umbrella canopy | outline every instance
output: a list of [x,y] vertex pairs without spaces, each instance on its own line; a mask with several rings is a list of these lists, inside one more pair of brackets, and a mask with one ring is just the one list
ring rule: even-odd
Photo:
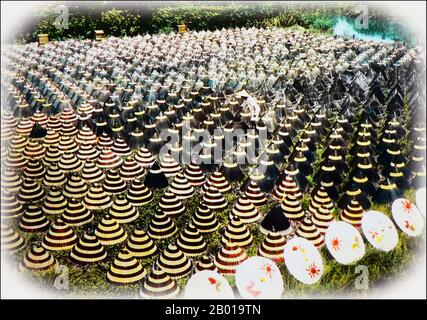
[[219,273],[224,274],[231,274],[231,275],[235,274],[237,266],[247,259],[248,257],[245,251],[241,248],[232,242],[228,242],[227,244],[222,246],[216,254],[214,259],[214,263],[217,268]]
[[161,268],[155,264],[151,270],[150,274],[143,280],[140,291],[140,295],[144,298],[149,299],[149,298],[164,299],[173,298],[177,296],[179,292],[179,287],[175,281]]
[[162,158],[160,164],[160,166],[162,170],[166,177],[174,177],[181,171],[181,167],[180,166],[170,154],[165,154]]
[[302,193],[298,187],[296,183],[291,176],[287,175],[275,188],[272,194],[273,198],[274,198],[279,201],[283,201],[284,200],[286,195],[291,195],[297,199],[301,201],[303,197]]
[[72,249],[77,242],[78,238],[72,229],[59,218],[51,224],[49,229],[44,236],[42,243],[42,246],[46,249],[50,251],[68,251]]
[[319,249],[324,245],[324,238],[323,236],[312,221],[313,220],[309,217],[305,217],[302,221],[301,223],[296,231],[296,235],[302,238],[304,238],[312,242],[315,247]]
[[124,195],[119,195],[114,201],[112,205],[109,210],[109,213],[115,221],[120,224],[125,224],[130,223],[137,219],[139,216],[139,212],[132,206]]
[[126,196],[130,204],[131,204],[135,207],[143,206],[144,205],[150,203],[153,199],[153,193],[146,187],[142,181],[138,179],[134,179],[131,183],[128,189]]
[[173,180],[170,185],[168,189],[171,193],[175,194],[178,198],[182,200],[184,199],[191,198],[195,192],[194,188],[187,179],[182,173],[179,173]]
[[27,163],[25,170],[23,172],[23,177],[26,178],[34,180],[42,180],[46,172],[46,170],[42,165],[41,161],[33,159],[30,159]]
[[21,203],[19,202],[14,194],[7,192],[2,192],[1,201],[1,220],[4,221],[13,219],[19,217],[24,213],[24,209]]
[[103,148],[96,164],[99,168],[103,170],[112,169],[118,167],[122,164],[123,161],[116,153],[109,149],[107,149]]
[[199,186],[203,184],[205,180],[205,175],[204,177],[203,172],[201,169],[199,165],[193,162],[189,162],[191,163],[185,168],[184,172],[184,176],[188,181],[191,186]]
[[221,239],[221,243],[225,246],[228,242],[232,242],[242,248],[249,247],[253,241],[253,237],[246,225],[242,223],[238,217],[234,216],[230,220],[226,227],[223,235]]
[[68,151],[63,153],[58,163],[58,165],[59,169],[65,173],[78,172],[82,169],[84,164],[77,157],[74,153],[69,153]]
[[19,224],[19,228],[21,231],[30,233],[33,232],[41,232],[46,230],[49,226],[50,222],[43,213],[41,209],[34,205],[30,204],[26,209],[23,216],[21,218]]
[[144,171],[141,165],[133,159],[132,158],[128,158],[123,161],[123,162],[119,169],[120,177],[126,182],[128,182],[140,177],[143,175]]
[[184,295],[186,299],[233,299],[234,297],[233,291],[230,285],[226,279],[215,271],[208,270],[204,270],[194,274],[189,280],[186,285]]
[[139,259],[144,258],[150,257],[156,254],[157,250],[157,246],[144,230],[137,227],[128,239],[126,246],[127,250],[135,257]]
[[334,221],[334,217],[331,210],[326,207],[325,205],[321,205],[312,216],[311,219],[313,223],[317,228],[321,234],[324,234],[328,228],[331,222]]
[[53,270],[58,263],[56,259],[52,256],[50,252],[46,251],[42,246],[38,245],[33,245],[28,251],[20,263],[18,267],[20,271],[29,270],[38,272],[43,271]]
[[96,183],[89,189],[89,191],[88,192],[84,198],[84,204],[86,208],[92,211],[96,211],[101,210],[108,209],[112,204],[110,196],[104,191],[100,184]]
[[44,189],[35,181],[30,179],[25,179],[17,196],[17,200],[21,203],[28,203],[32,202],[36,203],[42,201],[46,195],[46,193]]
[[72,262],[79,265],[92,265],[100,262],[106,259],[107,253],[104,247],[93,233],[87,230],[83,235],[78,241],[71,251],[69,257]]
[[18,232],[13,230],[13,229],[2,221],[1,226],[1,250],[4,252],[8,252],[13,253],[18,251],[22,249],[25,245],[24,239],[20,236]]
[[191,257],[197,257],[203,254],[207,251],[207,245],[205,241],[197,228],[191,223],[180,233],[180,234],[177,240],[177,246],[186,256]]
[[159,206],[163,213],[164,213],[172,218],[175,218],[181,215],[185,212],[185,207],[180,199],[173,193],[166,191],[162,197],[159,203]]
[[162,169],[158,164],[157,162],[154,162],[146,176],[144,181],[144,185],[151,189],[162,189],[167,187],[169,183],[165,174]]
[[211,187],[215,187],[217,190],[223,194],[227,193],[231,191],[231,187],[229,182],[228,182],[220,171],[215,171],[207,178],[202,187],[201,192],[204,193],[208,192],[208,191]]
[[208,189],[204,195],[203,193],[203,201],[206,206],[210,209],[213,210],[220,210],[225,209],[228,205],[226,200],[223,195],[219,192],[217,188],[213,186],[210,186],[209,191]]
[[201,233],[210,233],[215,231],[219,228],[219,224],[217,219],[215,215],[208,206],[203,203],[198,206],[198,207],[196,212],[192,219],[193,223],[200,232]]
[[364,211],[362,207],[357,200],[352,200],[347,206],[341,213],[340,215],[340,219],[352,225],[357,228],[361,227],[361,222],[363,217]]
[[127,238],[127,234],[122,227],[118,223],[110,214],[106,214],[101,221],[97,226],[95,230],[95,235],[99,241],[103,246],[110,246],[118,244],[124,242]]
[[74,227],[79,227],[84,225],[92,221],[94,217],[92,213],[88,210],[84,204],[75,198],[71,198],[68,203],[61,217],[62,220],[68,225]]
[[291,195],[286,195],[284,200],[281,204],[281,207],[285,216],[289,219],[293,221],[298,221],[303,219],[304,217],[304,210],[303,212],[301,201],[300,201]]
[[65,135],[62,135],[58,144],[58,149],[61,154],[68,152],[69,153],[75,153],[79,150],[79,146],[74,139],[74,137]]
[[157,261],[159,267],[161,268],[174,280],[182,278],[190,274],[193,268],[193,264],[176,245],[177,244],[170,243],[166,248],[160,255]]
[[17,174],[17,172],[10,170],[6,169],[2,171],[1,180],[1,190],[4,191],[12,193],[17,193],[21,187],[23,179]]
[[105,175],[103,171],[97,166],[93,160],[89,159],[85,161],[81,174],[81,178],[88,184],[100,183],[105,179]]
[[80,143],[79,148],[77,154],[77,158],[83,161],[91,160],[94,161],[97,159],[100,154],[100,152],[89,143],[85,142],[81,144]]
[[106,178],[104,181],[102,186],[105,192],[109,194],[119,194],[125,192],[127,189],[126,183],[124,181],[121,177],[118,170],[113,169],[106,172]]
[[262,233],[267,234],[271,232],[278,232],[284,235],[291,233],[293,229],[292,228],[289,221],[285,215],[281,206],[276,205],[270,210],[264,218],[261,223],[260,230]]
[[311,195],[311,198],[308,210],[308,212],[314,216],[322,205],[327,209],[331,210],[335,207],[331,199],[322,185],[319,187],[314,189]]
[[255,207],[259,207],[264,206],[267,202],[267,198],[266,196],[261,190],[258,186],[256,182],[252,181],[251,181],[245,191],[245,196],[253,203]]
[[151,154],[149,150],[143,147],[138,150],[139,151],[135,154],[134,158],[143,168],[147,169],[151,167],[155,161],[155,157]]
[[89,188],[88,186],[83,180],[80,175],[75,174],[71,174],[67,180],[63,190],[63,195],[69,199],[72,198],[81,199],[85,197],[88,192]]
[[123,138],[119,137],[115,139],[111,150],[119,156],[126,156],[130,154],[131,152],[130,148],[124,140]]
[[43,161],[43,165],[48,168],[49,168],[54,165],[57,166],[57,164],[61,157],[61,153],[58,148],[57,146],[53,146],[53,145],[47,147],[46,153],[42,161]]
[[213,262],[213,260],[210,256],[206,255],[202,255],[200,259],[196,262],[195,267],[195,271],[198,272],[205,270],[213,271],[217,272],[217,269]]
[[247,224],[255,223],[255,222],[259,221],[260,217],[261,217],[260,214],[254,205],[245,194],[244,196],[244,194],[239,197],[234,205],[232,210],[232,214],[240,219],[242,223]]
[[257,255],[267,258],[277,263],[281,263],[284,262],[283,251],[286,241],[285,237],[278,232],[268,232],[266,237],[258,248]]
[[166,239],[172,237],[178,230],[176,226],[169,216],[168,216],[159,209],[157,209],[154,215],[149,224],[147,233],[150,237],[156,240]]
[[107,274],[107,280],[111,283],[117,285],[126,285],[133,284],[137,283],[143,279],[147,274],[146,270],[142,267],[141,263],[136,260],[127,249],[121,249],[118,255],[111,265]]

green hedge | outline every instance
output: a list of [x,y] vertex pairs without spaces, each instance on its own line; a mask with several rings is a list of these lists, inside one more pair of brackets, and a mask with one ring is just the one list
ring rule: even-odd
[[[308,29],[320,31],[331,31],[336,21],[336,16],[354,18],[358,13],[354,4],[339,3],[331,4],[307,4],[303,6],[293,3],[217,3],[213,2],[203,3],[181,3],[162,5],[161,3],[149,6],[144,3],[136,3],[132,8],[125,4],[115,2],[103,4],[91,4],[87,7],[80,7],[76,5],[67,5],[69,12],[69,29],[56,29],[55,24],[56,15],[53,4],[39,12],[36,18],[24,27],[17,28],[14,40],[21,43],[37,41],[37,35],[41,33],[48,33],[50,40],[61,40],[69,38],[94,38],[94,31],[101,28],[109,36],[133,36],[145,33],[168,33],[177,30],[177,24],[185,23],[192,30],[211,30],[235,27],[287,27],[298,25]],[[379,20],[384,16],[378,11],[370,8],[370,14]]]

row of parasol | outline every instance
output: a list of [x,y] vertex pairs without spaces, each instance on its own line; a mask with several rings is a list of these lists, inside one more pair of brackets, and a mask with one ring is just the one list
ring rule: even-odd
[[[236,29],[213,32],[192,32],[181,35],[151,35],[122,39],[112,38],[100,43],[71,40],[40,46],[29,45],[12,47],[6,54],[2,111],[2,250],[16,251],[28,246],[28,250],[20,265],[20,269],[45,270],[56,265],[55,252],[67,251],[69,262],[79,265],[94,265],[108,259],[106,247],[121,247],[106,276],[111,283],[124,285],[141,282],[141,296],[174,296],[179,292],[175,279],[191,275],[194,271],[215,270],[222,274],[234,274],[248,257],[246,250],[254,243],[253,226],[266,236],[257,249],[258,254],[274,263],[284,263],[299,281],[310,283],[305,277],[318,281],[322,273],[318,250],[328,243],[328,231],[338,217],[348,230],[343,235],[353,234],[363,242],[358,230],[362,230],[367,240],[371,220],[379,219],[389,226],[389,221],[369,211],[372,203],[390,204],[401,199],[405,190],[425,187],[425,121],[422,116],[425,97],[420,86],[423,66],[419,48],[407,48],[401,45],[337,39],[278,29]],[[254,123],[239,92],[242,88],[254,95],[261,109],[260,121]],[[311,252],[309,265],[285,258],[287,245],[306,239],[295,247]],[[419,235],[424,226],[420,213],[412,213],[412,220],[393,219],[403,231],[414,229],[412,235]],[[220,232],[220,249],[208,256],[207,239],[215,232]],[[19,233],[41,233],[42,241],[34,245],[25,244]],[[187,212],[186,203],[197,194],[202,199],[195,212]],[[161,196],[154,213],[148,213],[145,206],[154,200],[154,193]],[[149,274],[141,264],[147,257],[157,257]],[[358,254],[337,262],[350,263],[360,259],[364,252]],[[225,226],[218,221],[218,214],[226,209],[227,218]],[[224,149],[236,130],[240,130],[234,145]],[[170,244],[160,253],[156,242],[164,240]],[[185,216],[185,227],[179,230],[175,220]],[[231,192],[237,197],[234,203],[227,203]],[[165,131],[174,142],[163,141]],[[170,153],[161,153],[163,146],[169,146]],[[201,133],[207,135],[197,149]],[[150,214],[146,224],[139,221]],[[129,235],[124,224],[133,230]],[[310,272],[298,277],[301,270]]]

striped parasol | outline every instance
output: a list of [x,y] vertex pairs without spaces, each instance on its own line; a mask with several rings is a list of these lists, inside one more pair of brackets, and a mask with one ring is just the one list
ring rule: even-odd
[[108,170],[106,174],[106,178],[103,183],[103,190],[109,194],[117,194],[125,192],[127,188],[126,184],[122,178],[120,176],[119,172],[116,170]]
[[105,192],[100,184],[96,183],[89,189],[89,190],[84,199],[84,204],[86,208],[92,211],[96,211],[101,210],[108,209],[112,204],[110,196]]
[[192,218],[193,223],[199,231],[201,233],[211,233],[215,231],[220,227],[217,219],[215,215],[210,209],[209,209],[210,208],[203,203],[199,205],[195,214]]
[[126,247],[131,254],[138,259],[150,257],[156,254],[157,250],[157,246],[144,230],[136,227],[126,243]]
[[86,160],[83,167],[81,174],[81,178],[88,184],[100,183],[101,182],[105,179],[105,175],[103,171],[99,168],[96,165],[94,161],[90,160]]
[[44,236],[42,243],[42,246],[46,249],[50,251],[68,251],[72,249],[77,242],[77,237],[73,230],[58,217],[51,225],[49,229]]
[[26,209],[22,217],[21,218],[18,226],[21,231],[29,233],[36,232],[41,232],[47,230],[49,226],[50,222],[40,208],[36,205],[30,204]]
[[241,222],[245,224],[249,224],[257,222],[261,217],[260,213],[258,211],[252,202],[249,200],[247,196],[243,194],[239,197],[235,203],[231,212],[230,215],[233,215],[239,218]]
[[45,190],[35,181],[30,179],[25,179],[17,196],[17,200],[21,203],[38,202],[44,199],[44,198],[46,194]]
[[8,252],[13,253],[18,251],[22,249],[25,245],[24,239],[23,239],[17,231],[12,230],[12,228],[8,225],[3,223],[3,221],[2,220],[1,227],[1,248],[2,252]]
[[43,161],[43,165],[48,168],[53,165],[57,165],[61,157],[61,153],[58,148],[57,146],[53,146],[53,145],[47,147],[46,153],[42,161]]
[[64,196],[61,190],[57,187],[52,187],[48,193],[44,201],[42,208],[43,213],[47,215],[61,215],[64,211],[67,205],[67,200]]
[[2,169],[1,182],[1,189],[2,191],[6,191],[10,193],[14,193],[14,194],[18,193],[23,181],[22,179],[16,171],[13,171],[8,169],[4,169],[3,171]]
[[66,153],[75,153],[78,151],[79,147],[75,140],[73,136],[61,135],[61,137],[58,146],[58,150],[59,150],[61,154]]
[[262,256],[271,260],[277,263],[284,263],[284,258],[283,254],[284,248],[286,241],[285,237],[278,232],[269,232],[259,247],[257,253],[258,256]]
[[227,208],[227,202],[223,195],[213,186],[211,186],[206,192],[203,196],[203,201],[204,203],[209,209],[214,210],[222,210],[226,208]]
[[130,223],[135,220],[139,217],[139,212],[132,206],[124,195],[119,195],[114,201],[112,205],[109,210],[110,215],[112,216],[115,221],[120,224],[125,224]]
[[206,255],[204,255],[196,262],[195,267],[195,271],[198,272],[205,270],[216,271],[217,271],[217,269],[213,262],[213,260],[210,256]]
[[92,265],[100,262],[106,259],[107,253],[104,247],[93,233],[86,231],[83,235],[78,241],[71,251],[69,257],[72,262],[81,265]]
[[76,174],[71,174],[68,178],[63,190],[63,195],[69,199],[72,198],[81,199],[85,197],[88,192],[89,187],[88,186],[86,182],[82,179],[80,175]]
[[142,206],[149,203],[153,200],[153,193],[144,185],[142,181],[138,179],[134,179],[131,183],[128,189],[126,196],[129,202],[130,203],[135,207],[137,207]]
[[167,215],[172,218],[175,218],[181,215],[185,212],[185,207],[181,200],[173,193],[166,191],[162,197],[159,203],[159,206],[162,211],[163,212]]
[[148,299],[152,298],[161,299],[166,299],[173,298],[177,296],[179,292],[179,287],[175,281],[162,269],[155,264],[152,269],[148,277],[143,280],[142,285],[140,289],[140,295],[144,298]]
[[191,163],[185,168],[184,172],[184,176],[192,186],[198,186],[202,185],[205,181],[205,177],[199,165],[193,162],[189,162]]
[[193,264],[175,244],[171,243],[166,248],[160,255],[157,261],[158,265],[174,280],[182,278],[190,274],[193,268]]
[[105,170],[114,168],[118,167],[122,164],[123,160],[114,152],[112,150],[106,149],[102,149],[101,153],[96,163],[99,168]]
[[316,248],[320,249],[324,244],[324,238],[312,221],[313,220],[309,217],[305,217],[303,221],[301,223],[296,231],[296,235],[300,237],[304,238],[310,241]]
[[169,216],[168,216],[159,209],[156,209],[156,211],[148,226],[147,234],[153,239],[158,240],[166,239],[172,237],[178,230],[176,226]]
[[61,171],[57,165],[51,165],[47,170],[46,174],[43,179],[42,183],[44,186],[51,187],[61,187],[65,184],[67,180],[64,173]]
[[97,226],[95,230],[95,234],[100,243],[105,246],[109,246],[117,244],[124,242],[127,238],[127,234],[122,227],[118,224],[116,220],[114,220],[110,214],[106,214],[101,221]]
[[25,169],[23,172],[23,176],[24,178],[28,178],[34,180],[40,180],[44,177],[46,170],[43,166],[40,160],[30,159],[27,164]]
[[203,237],[200,233],[198,229],[190,222],[185,229],[181,232],[177,240],[176,245],[186,256],[191,257],[197,257],[203,254],[207,251],[207,245]]
[[24,209],[22,205],[17,199],[17,198],[14,194],[4,191],[6,192],[2,192],[1,197],[1,221],[6,220],[13,219],[19,217],[24,213]]
[[155,157],[151,154],[149,150],[143,147],[138,150],[139,151],[135,154],[134,158],[143,168],[147,169],[151,167],[155,161]]
[[94,217],[92,213],[86,208],[84,204],[75,198],[71,198],[68,202],[66,207],[61,217],[62,220],[68,225],[72,227],[79,227],[84,225],[92,221]]
[[246,225],[242,223],[238,217],[234,216],[229,222],[226,227],[223,235],[221,239],[221,242],[224,246],[230,241],[239,246],[243,248],[247,247],[251,245],[253,241],[253,237]]
[[214,263],[217,268],[219,273],[224,274],[235,274],[237,266],[247,259],[248,257],[245,251],[241,248],[232,242],[228,242],[227,244],[222,246],[216,254],[214,259]]
[[136,260],[127,249],[121,249],[118,255],[111,265],[107,274],[107,280],[111,283],[117,285],[128,285],[137,283],[143,279],[147,274],[146,270],[142,267],[141,263]]
[[191,198],[195,192],[194,188],[185,177],[182,173],[179,173],[173,180],[170,185],[168,189],[171,192],[176,195],[179,199],[183,200],[184,199]]
[[28,251],[20,263],[18,267],[20,271],[29,270],[38,272],[43,271],[53,270],[58,263],[56,259],[52,256],[50,252],[46,251],[42,246],[38,245],[33,245]]
[[132,181],[137,178],[141,177],[144,173],[144,171],[141,165],[133,159],[131,158],[126,158],[120,167],[119,172],[122,179],[126,182]]

